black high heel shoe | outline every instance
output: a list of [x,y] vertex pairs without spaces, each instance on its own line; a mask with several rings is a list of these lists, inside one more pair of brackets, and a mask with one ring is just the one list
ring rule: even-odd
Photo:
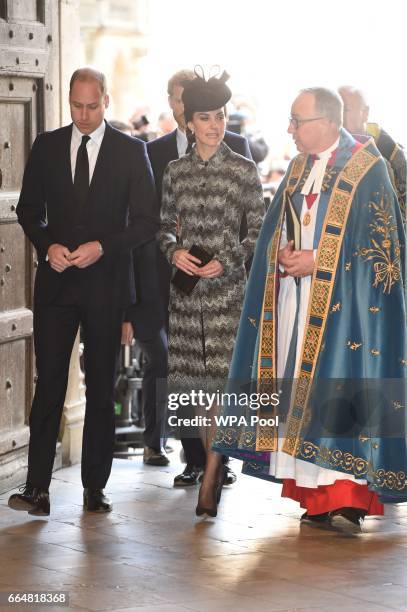
[[221,498],[222,489],[227,475],[227,471],[225,465],[221,464],[219,467],[218,477],[215,479],[215,483],[212,489],[211,496],[214,503],[210,506],[201,504],[199,499],[203,482],[201,485],[199,493],[198,502],[196,509],[196,515],[201,516],[206,515],[213,518],[217,517],[217,508]]

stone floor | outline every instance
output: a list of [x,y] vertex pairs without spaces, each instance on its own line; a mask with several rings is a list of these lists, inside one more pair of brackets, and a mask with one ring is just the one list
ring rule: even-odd
[[[169,468],[144,467],[140,457],[130,461],[116,459],[107,491],[114,502],[114,511],[108,515],[89,515],[82,512],[80,474],[78,466],[56,472],[52,484],[51,515],[49,519],[35,519],[22,512],[13,512],[6,507],[8,494],[0,497],[0,592],[12,592],[69,591],[69,610],[134,610],[138,612],[229,611],[237,612],[257,609],[269,611],[362,611],[407,610],[407,504],[388,509],[386,517],[367,519],[362,534],[351,535],[318,527],[299,524],[300,510],[294,502],[280,499],[280,486],[241,476],[235,486],[224,490],[218,519],[211,520],[195,519],[197,489],[172,489],[172,479],[181,467],[173,453]],[[1,610],[26,610],[33,605],[6,607],[3,603]],[[35,606],[36,610],[49,610],[44,606]],[[235,461],[232,465],[239,470],[239,463]]]

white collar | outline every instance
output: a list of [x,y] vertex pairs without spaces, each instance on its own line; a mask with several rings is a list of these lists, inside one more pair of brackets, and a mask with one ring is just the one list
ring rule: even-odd
[[177,126],[176,130],[177,134],[177,138],[187,139],[186,133],[178,126]]
[[[90,139],[98,146],[100,146],[104,136],[106,125],[103,119],[101,123],[92,133],[89,134]],[[79,130],[75,124],[73,124],[72,133],[76,140],[81,140],[84,134]]]
[[329,159],[332,153],[332,152],[336,150],[339,144],[340,137],[337,138],[337,139],[330,147],[323,151],[317,154],[317,156],[320,160],[327,157]]
[[327,165],[331,155],[338,147],[340,138],[339,138],[328,148],[318,154],[311,169],[310,173],[301,191],[301,195],[307,195],[311,193],[316,194],[320,194]]

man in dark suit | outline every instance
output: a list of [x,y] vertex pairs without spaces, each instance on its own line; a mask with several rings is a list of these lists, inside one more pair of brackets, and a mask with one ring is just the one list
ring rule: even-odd
[[[168,100],[177,124],[177,129],[168,134],[147,143],[147,148],[153,171],[158,195],[159,203],[161,203],[163,174],[166,167],[170,161],[177,159],[186,153],[188,148],[184,110],[182,99],[183,88],[182,83],[195,78],[194,72],[190,70],[181,70],[173,75],[169,80],[167,89],[168,95]],[[174,480],[174,486],[184,486],[195,485],[205,465],[206,459],[205,449],[200,438],[181,438],[187,464],[183,473],[176,476]],[[157,255],[158,261],[159,280],[162,294],[162,298],[168,326],[168,310],[170,283],[172,272],[171,267],[160,250]],[[232,132],[226,131],[224,141],[232,150],[246,157],[251,159],[250,150],[246,138]],[[236,479],[235,473],[228,469],[227,484],[232,484]],[[241,238],[247,233],[247,228],[241,227]],[[241,226],[246,225],[244,220]]]
[[67,385],[70,356],[79,325],[83,332],[86,393],[86,407],[82,453],[82,480],[84,488],[84,508],[89,511],[108,512],[112,507],[103,490],[110,474],[114,447],[114,377],[124,309],[135,299],[130,250],[154,238],[158,222],[154,182],[144,143],[118,132],[103,120],[109,102],[104,74],[88,68],[77,70],[71,77],[69,100],[73,124],[38,136],[33,146],[25,171],[17,213],[20,224],[38,252],[39,263],[34,289],[34,337],[38,378],[30,416],[30,437],[27,480],[24,492],[10,496],[9,507],[36,515],[48,515],[50,510],[49,488],[62,409]]
[[159,253],[156,241],[153,240],[133,250],[134,272],[136,287],[136,302],[127,309],[123,326],[122,343],[130,345],[135,337],[142,352],[143,360],[143,371],[141,400],[145,426],[143,434],[144,447],[143,460],[146,465],[163,466],[168,465],[169,461],[164,446],[165,420],[167,397],[166,392],[167,364],[167,335],[165,329],[165,319],[158,278],[156,273],[158,266],[157,258]]

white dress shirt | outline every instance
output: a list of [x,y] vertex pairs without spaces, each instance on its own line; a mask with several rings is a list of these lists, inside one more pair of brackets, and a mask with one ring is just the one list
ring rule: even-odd
[[186,154],[186,152],[188,145],[188,140],[186,134],[178,127],[177,126],[176,134],[176,138],[178,154],[178,157],[181,157]]
[[[105,131],[105,122],[103,120],[97,129],[93,132],[89,134],[90,140],[88,141],[86,146],[88,155],[89,167],[89,183],[91,182],[97,159]],[[70,151],[71,159],[72,181],[74,181],[75,170],[77,154],[79,147],[81,144],[83,134],[78,129],[75,124],[73,124]]]

